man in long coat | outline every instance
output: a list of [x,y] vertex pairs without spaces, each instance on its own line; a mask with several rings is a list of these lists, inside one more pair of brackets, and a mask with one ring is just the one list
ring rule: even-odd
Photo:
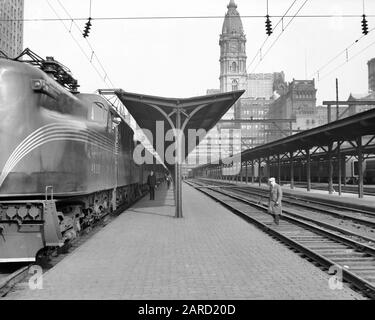
[[271,177],[269,180],[270,187],[269,204],[269,209],[268,209],[271,214],[273,214],[275,224],[279,225],[279,219],[280,215],[282,212],[282,207],[281,203],[282,199],[282,190],[280,186],[275,182],[275,178]]
[[149,187],[150,195],[150,200],[155,200],[155,194],[156,180],[156,176],[155,176],[153,171],[151,171],[149,177],[148,175],[147,183]]

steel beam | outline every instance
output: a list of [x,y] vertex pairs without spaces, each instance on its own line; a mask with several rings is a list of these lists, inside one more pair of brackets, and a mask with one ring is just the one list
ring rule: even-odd
[[354,105],[375,105],[375,100],[353,100],[349,101],[323,101],[323,103],[321,104],[329,106],[332,105],[349,105],[347,106]]
[[276,122],[287,123],[296,122],[296,120],[295,118],[285,119],[264,119],[258,118],[254,119],[233,119],[232,120],[228,119],[222,119],[217,123],[272,123]]

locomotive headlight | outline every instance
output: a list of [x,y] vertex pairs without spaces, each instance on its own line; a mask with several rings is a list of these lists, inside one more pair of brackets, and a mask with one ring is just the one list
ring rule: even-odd
[[114,117],[112,120],[115,125],[119,125],[121,122],[121,118],[119,117]]
[[33,79],[32,78],[31,83],[32,90],[37,91],[39,91],[43,89],[45,82],[44,80],[40,79]]
[[56,99],[57,95],[58,95],[56,90],[49,84],[43,79],[32,79],[31,82],[31,87],[33,91],[45,94],[49,96],[54,99]]

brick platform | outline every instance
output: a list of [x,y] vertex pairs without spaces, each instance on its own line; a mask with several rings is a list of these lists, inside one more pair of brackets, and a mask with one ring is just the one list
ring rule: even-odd
[[156,191],[156,201],[150,201],[147,196],[110,223],[44,275],[44,289],[32,291],[24,286],[9,294],[6,299],[361,299],[360,295],[345,286],[343,290],[330,290],[328,286],[329,276],[276,241],[194,189],[184,183],[183,188],[183,219],[174,219],[173,192],[163,187]]

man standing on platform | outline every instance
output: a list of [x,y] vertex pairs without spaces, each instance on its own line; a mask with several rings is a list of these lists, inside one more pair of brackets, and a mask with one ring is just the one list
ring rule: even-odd
[[156,178],[153,171],[151,171],[148,177],[147,181],[148,187],[149,185],[150,196],[150,200],[155,200],[155,192],[156,182]]
[[282,208],[281,204],[282,198],[282,190],[280,186],[275,182],[275,178],[271,177],[272,178],[269,178],[270,189],[269,202],[269,207],[268,211],[272,214],[273,214],[275,224],[279,226],[279,217],[282,212]]

